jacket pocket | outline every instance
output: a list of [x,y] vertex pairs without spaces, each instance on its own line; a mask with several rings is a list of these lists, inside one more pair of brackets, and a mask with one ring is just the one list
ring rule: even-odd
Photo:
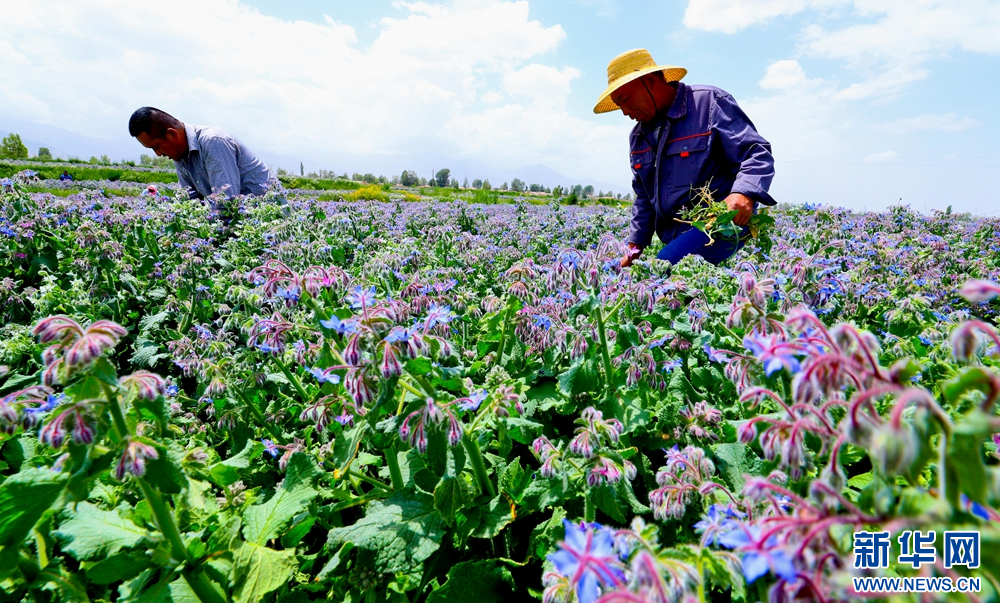
[[668,171],[670,180],[670,188],[674,190],[680,189],[687,190],[701,186],[708,178],[702,173],[709,154],[708,150],[711,134],[710,133],[682,137],[666,143],[663,160]]

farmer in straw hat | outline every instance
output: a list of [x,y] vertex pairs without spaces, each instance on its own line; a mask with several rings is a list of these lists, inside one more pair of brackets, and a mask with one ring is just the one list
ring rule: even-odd
[[647,50],[639,49],[621,54],[610,62],[608,68],[608,86],[593,109],[596,114],[621,109],[624,114],[637,122],[630,135],[630,159],[635,197],[627,251],[620,263],[627,267],[650,244],[654,231],[665,245],[656,257],[675,263],[688,254],[698,254],[716,265],[732,256],[741,243],[720,238],[712,243],[705,234],[688,224],[677,220],[678,212],[696,201],[695,190],[707,186],[716,200],[724,199],[729,209],[738,212],[733,222],[745,228],[759,203],[775,205],[768,191],[774,172],[770,144],[757,131],[731,95],[715,87],[679,83],[686,73],[684,68],[656,64]]

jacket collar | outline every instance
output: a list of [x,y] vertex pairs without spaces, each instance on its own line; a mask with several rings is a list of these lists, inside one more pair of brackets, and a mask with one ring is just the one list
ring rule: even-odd
[[200,152],[200,146],[198,140],[198,134],[194,125],[188,124],[184,124],[188,147],[188,155],[193,151]]
[[688,88],[685,84],[678,82],[678,86],[676,95],[670,107],[663,113],[658,114],[658,116],[649,122],[636,124],[638,133],[648,133],[656,130],[662,127],[667,120],[674,120],[682,118],[687,114],[687,92]]
[[688,87],[685,84],[678,82],[677,92],[674,100],[667,112],[667,117],[670,119],[678,119],[684,117],[687,112],[687,91]]

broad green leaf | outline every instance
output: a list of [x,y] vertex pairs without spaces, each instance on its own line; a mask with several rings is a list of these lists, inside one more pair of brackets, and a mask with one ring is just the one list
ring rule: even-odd
[[161,347],[160,343],[147,339],[141,338],[136,341],[133,347],[133,353],[129,361],[134,367],[147,368],[151,368],[160,360],[172,356],[168,353],[160,353]]
[[353,548],[353,544],[349,543],[344,543],[337,551],[326,563],[317,575],[317,580],[324,580],[347,558],[348,554]]
[[446,524],[450,526],[454,524],[456,513],[470,500],[469,489],[462,477],[447,476],[438,483],[433,492],[435,508],[439,511]]
[[509,570],[496,560],[470,561],[459,563],[449,570],[447,580],[443,586],[429,595],[426,603],[502,603],[510,600],[514,593],[514,582]]
[[303,453],[295,453],[289,462],[283,483],[266,503],[255,505],[245,510],[243,516],[244,525],[243,534],[247,541],[262,545],[269,540],[278,536],[289,521],[302,511],[318,493],[312,486],[315,479],[321,473],[311,456]]
[[416,568],[438,549],[445,532],[444,523],[435,509],[433,497],[411,490],[404,490],[383,501],[375,501],[368,507],[365,517],[351,525],[333,529],[329,532],[328,543],[331,547],[338,547],[350,541],[355,547],[374,553],[377,573],[409,572]]
[[122,549],[135,546],[144,540],[154,540],[154,534],[121,517],[117,511],[104,511],[89,503],[84,502],[76,505],[76,510],[68,512],[70,519],[62,523],[54,534],[59,540],[63,541],[62,549],[78,559],[83,560],[112,555]]
[[251,543],[245,543],[234,552],[232,579],[231,580],[235,587],[232,600],[237,603],[255,603],[262,600],[267,594],[279,588],[291,579],[297,566],[295,558],[294,550],[278,551]]
[[525,489],[517,504],[531,511],[540,511],[550,506],[561,504],[564,500],[567,484],[561,480],[536,477]]
[[86,575],[89,581],[98,584],[109,584],[133,578],[142,571],[149,567],[150,561],[148,556],[137,553],[118,553],[97,562],[86,569]]
[[148,460],[146,472],[144,479],[151,485],[162,493],[167,494],[178,494],[188,486],[188,478],[181,466],[186,451],[176,442],[168,442],[165,447],[150,439],[146,439],[145,443],[156,446],[159,452],[158,458]]
[[542,424],[522,417],[510,417],[501,419],[506,426],[509,434],[512,439],[522,444],[530,444],[541,434],[544,427]]
[[428,374],[432,368],[432,364],[430,359],[423,357],[410,360],[406,363],[406,371],[412,375],[421,376]]
[[576,395],[582,393],[597,390],[601,384],[596,362],[594,359],[581,356],[568,367],[558,378],[560,392],[568,396]]
[[740,443],[729,443],[716,445],[713,450],[715,457],[715,464],[727,487],[734,492],[740,492],[743,487],[745,474],[754,474],[758,472],[759,460],[746,446]]
[[364,436],[368,433],[369,425],[367,421],[360,421],[351,429],[341,434],[334,442],[333,454],[330,460],[334,467],[334,476],[339,479],[348,471],[351,463],[357,454],[361,442]]
[[480,522],[478,526],[472,531],[472,536],[480,538],[492,538],[498,535],[514,518],[512,509],[510,504],[504,496],[498,495],[486,505],[481,507]]
[[17,548],[43,514],[57,500],[65,485],[67,478],[64,474],[43,468],[29,468],[7,478],[0,486],[0,546],[9,546]]
[[249,468],[250,462],[263,452],[263,445],[256,441],[248,440],[244,448],[240,453],[225,460],[214,464],[208,468],[208,472],[214,482],[218,485],[225,486],[231,485],[240,479],[239,470]]
[[158,313],[144,316],[139,323],[140,331],[145,332],[154,331],[169,319],[173,313],[167,309]]
[[592,497],[592,500],[596,507],[620,524],[625,524],[626,519],[623,513],[622,506],[618,499],[614,490],[609,485],[603,485],[599,487],[590,489],[588,495]]
[[948,471],[957,477],[962,492],[967,495],[969,499],[982,504],[987,504],[988,481],[984,463],[983,438],[976,434],[954,433],[948,448]]
[[517,501],[530,481],[530,477],[525,473],[520,463],[520,458],[516,457],[499,473],[498,484],[500,491],[506,493]]
[[552,516],[546,521],[536,526],[532,531],[529,542],[529,555],[533,556],[537,559],[544,559],[547,553],[554,550],[556,542],[562,539],[564,535],[564,530],[563,521],[566,517],[566,510],[562,507],[554,507],[552,510]]
[[118,386],[118,376],[115,368],[106,357],[102,356],[95,361],[90,370],[90,374],[94,376],[99,380],[109,385]]
[[965,368],[958,375],[942,384],[942,391],[945,397],[952,405],[957,406],[963,396],[972,391],[977,391],[987,396],[992,395],[993,379],[988,368],[978,366]]

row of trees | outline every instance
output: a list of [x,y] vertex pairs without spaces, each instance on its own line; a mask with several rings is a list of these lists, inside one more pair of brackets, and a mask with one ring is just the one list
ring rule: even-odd
[[[444,168],[437,171],[431,179],[420,177],[415,170],[404,170],[400,176],[389,179],[381,175],[355,173],[350,176],[351,180],[373,184],[397,184],[408,187],[421,186],[464,188],[470,188],[470,183],[467,177],[460,186],[457,179],[452,177],[450,169]],[[502,191],[548,193],[558,198],[565,196],[583,199],[594,197],[595,189],[590,185],[583,186],[579,184],[569,187],[558,186],[552,189],[536,183],[528,184],[515,177],[509,184],[505,182],[496,189]],[[25,159],[29,156],[28,150],[18,134],[11,133],[0,142],[0,158]],[[304,165],[300,162],[300,176],[317,179],[349,179],[346,172],[339,176],[332,170],[321,170],[305,174]],[[139,164],[145,166],[171,167],[174,161],[166,157],[153,157],[142,153]],[[471,183],[471,188],[489,191],[494,189],[488,179],[482,180],[476,178]],[[113,164],[106,154],[99,158],[91,156],[90,163],[106,165]],[[52,159],[49,149],[42,147],[36,156],[41,159]],[[615,196],[612,192],[598,191],[596,197]],[[290,175],[286,170],[278,168],[277,175]],[[622,200],[622,195],[618,194],[617,198]]]

